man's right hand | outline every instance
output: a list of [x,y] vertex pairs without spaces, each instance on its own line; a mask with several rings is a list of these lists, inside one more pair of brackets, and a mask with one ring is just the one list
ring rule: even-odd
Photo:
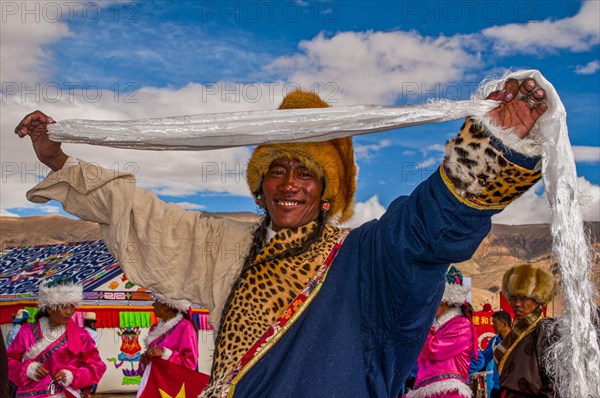
[[68,158],[61,148],[61,143],[50,140],[48,134],[47,125],[55,122],[52,118],[39,111],[34,111],[23,118],[23,119],[15,129],[15,133],[22,138],[29,135],[31,138],[34,150],[39,160],[54,171],[61,169]]

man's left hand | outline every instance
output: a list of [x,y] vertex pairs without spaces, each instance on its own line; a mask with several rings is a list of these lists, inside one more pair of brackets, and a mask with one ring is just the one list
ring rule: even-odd
[[515,79],[507,79],[503,90],[492,92],[486,99],[500,101],[500,104],[490,112],[490,116],[493,122],[499,127],[505,129],[512,129],[521,138],[527,137],[531,129],[542,114],[547,111],[548,106],[544,101],[546,97],[545,91],[537,86],[537,82],[533,79],[529,78],[524,80],[521,84]]

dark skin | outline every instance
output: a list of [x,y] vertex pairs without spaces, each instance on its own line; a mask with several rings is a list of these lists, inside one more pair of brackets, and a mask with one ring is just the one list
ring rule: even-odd
[[264,195],[263,202],[271,218],[273,231],[278,231],[282,229],[299,227],[317,219],[320,211],[320,199],[323,192],[323,182],[305,168],[299,161],[282,158],[273,161],[269,170],[263,179],[262,190]]
[[[75,312],[76,307],[72,305],[68,305],[64,306],[60,306],[55,308],[47,308],[49,323],[51,327],[56,327],[67,324],[69,320]],[[40,379],[44,377],[50,373],[42,364],[36,368],[36,378]],[[52,378],[54,382],[60,382],[66,380],[66,374],[62,371],[58,371]]]
[[536,301],[531,298],[527,297],[522,297],[511,297],[509,301],[513,309],[514,315],[516,320],[523,319],[527,315],[533,312],[540,305]]
[[[177,311],[166,305],[158,301],[153,302],[154,311],[156,316],[164,321],[171,319],[177,315]],[[144,365],[148,365],[152,358],[157,357],[161,357],[165,351],[163,349],[156,347],[151,347],[146,350],[142,355],[140,360]]]
[[[499,105],[489,113],[493,122],[499,127],[507,129],[513,129],[516,135],[523,139],[528,134],[535,123],[543,113],[547,111],[548,107],[543,101],[546,95],[544,89],[535,89],[536,83],[534,79],[526,79],[520,85],[516,79],[508,79],[505,84],[504,89],[490,94],[487,99],[499,101]],[[39,111],[34,111],[23,118],[15,129],[15,133],[21,137],[30,136],[32,140],[35,153],[40,161],[54,171],[61,169],[68,157],[61,149],[61,143],[51,141],[47,133],[47,125],[55,122],[52,118]],[[528,95],[534,105],[522,97]]]
[[511,329],[510,325],[509,325],[505,322],[497,318],[492,317],[492,325],[495,332],[500,335],[503,339],[507,336]]

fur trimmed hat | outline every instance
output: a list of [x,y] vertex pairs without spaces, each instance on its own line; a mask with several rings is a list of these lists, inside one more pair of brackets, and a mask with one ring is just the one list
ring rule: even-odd
[[554,277],[549,273],[530,264],[521,264],[510,269],[503,275],[502,290],[505,297],[509,300],[514,297],[527,297],[532,299],[541,305],[545,305],[554,297],[556,285]]
[[191,302],[187,300],[183,299],[180,300],[170,299],[158,293],[152,293],[155,300],[167,306],[180,312],[187,313],[191,306]]
[[452,307],[462,305],[466,301],[468,293],[468,289],[463,285],[463,277],[461,271],[457,268],[451,264],[446,274],[446,280],[444,293],[441,301],[447,304]]
[[49,308],[51,309],[63,305],[71,305],[78,306],[81,302],[83,298],[83,285],[75,283],[69,276],[61,276],[45,281],[39,286],[38,297],[38,306],[40,310]]
[[[280,158],[295,159],[324,181],[324,190],[321,199],[329,202],[331,206],[327,214],[328,219],[337,222],[345,222],[353,216],[353,204],[356,187],[357,168],[354,159],[354,154],[351,136],[322,142],[297,142],[259,145],[254,151],[247,167],[247,180],[250,191],[255,196],[260,193],[263,179],[273,161]],[[315,93],[297,90],[288,94],[283,100],[278,109],[324,108],[329,106]]]

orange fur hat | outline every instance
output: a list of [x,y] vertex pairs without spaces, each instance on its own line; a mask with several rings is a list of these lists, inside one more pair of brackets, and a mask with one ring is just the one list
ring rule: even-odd
[[[331,206],[327,214],[328,219],[335,222],[345,222],[353,216],[353,200],[356,187],[356,180],[357,170],[354,159],[354,155],[351,136],[322,142],[297,142],[259,145],[254,151],[247,167],[247,180],[250,191],[255,197],[261,190],[262,181],[273,161],[279,158],[297,159],[313,173],[324,181],[325,189],[321,199],[329,202]],[[286,95],[278,109],[324,108],[329,106],[316,93],[297,90]]]
[[554,277],[549,273],[539,268],[534,267],[530,264],[521,264],[510,269],[503,275],[502,292],[509,301],[513,297],[519,297],[519,296],[531,298],[541,305],[545,305],[554,297],[556,284]]

